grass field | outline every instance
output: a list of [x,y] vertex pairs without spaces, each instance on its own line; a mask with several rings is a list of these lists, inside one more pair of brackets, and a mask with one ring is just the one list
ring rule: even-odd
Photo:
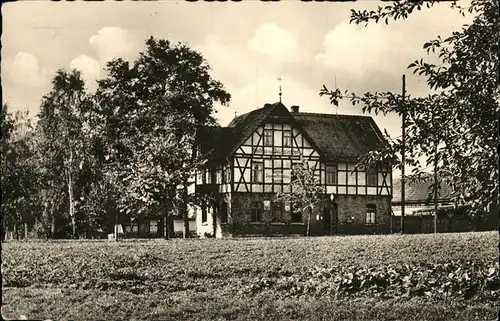
[[426,235],[355,236],[335,237],[215,240],[209,239],[112,242],[13,242],[2,244],[2,317],[16,319],[23,315],[31,319],[181,320],[495,320],[500,306],[498,299],[500,285],[498,274],[498,233],[478,233]]

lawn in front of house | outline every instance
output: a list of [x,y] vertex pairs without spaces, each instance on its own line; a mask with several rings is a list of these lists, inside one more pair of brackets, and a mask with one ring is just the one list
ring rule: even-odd
[[2,317],[17,318],[22,314],[29,318],[76,319],[223,320],[495,320],[500,305],[498,301],[498,234],[490,232],[425,235],[348,236],[300,238],[160,240],[140,242],[55,242],[7,242],[2,245]]

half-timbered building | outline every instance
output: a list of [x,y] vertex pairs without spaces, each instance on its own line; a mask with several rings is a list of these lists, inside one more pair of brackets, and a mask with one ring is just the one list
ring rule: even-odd
[[275,201],[276,194],[290,191],[293,166],[300,161],[301,156],[307,160],[317,176],[324,191],[324,200],[316,206],[312,216],[310,234],[317,235],[368,233],[387,233],[390,228],[392,178],[389,163],[357,171],[355,166],[360,156],[385,144],[381,132],[371,117],[346,115],[308,113],[299,112],[299,106],[292,106],[290,111],[281,103],[274,103],[236,117],[227,127],[207,128],[200,135],[200,152],[206,154],[209,160],[205,169],[196,174],[196,193],[212,195],[213,201],[196,209],[197,235],[223,237],[242,235],[305,235],[307,219],[306,213],[293,213],[290,204],[283,204]]

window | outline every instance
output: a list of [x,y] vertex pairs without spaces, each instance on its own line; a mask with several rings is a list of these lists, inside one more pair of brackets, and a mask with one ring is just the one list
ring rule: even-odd
[[147,223],[144,222],[139,224],[139,232],[142,233],[148,233],[149,231],[150,225]]
[[222,204],[221,212],[220,215],[221,219],[221,223],[227,223],[228,221],[228,204],[225,200]]
[[376,205],[372,204],[370,204],[366,206],[366,224],[375,224],[376,220]]
[[299,204],[294,205],[296,206],[292,206],[291,221],[294,223],[301,223],[302,221],[302,212],[300,211],[301,205]]
[[262,217],[263,205],[261,202],[255,202],[252,209],[252,214],[251,221],[254,222],[260,222],[262,221]]
[[210,170],[206,169],[204,170],[205,172],[205,182],[206,184],[210,184],[211,182],[211,174]]
[[252,181],[255,183],[262,183],[263,181],[263,163],[261,162],[253,162],[252,167]]
[[337,167],[332,165],[328,165],[330,166],[326,166],[326,184],[332,185],[336,185],[337,183]]
[[292,162],[291,178],[291,182],[293,182],[297,180],[298,179],[297,172],[299,168],[300,170],[301,163]]
[[273,136],[273,131],[270,129],[265,129],[264,132],[264,146],[272,146]]
[[207,221],[207,209],[205,205],[203,205],[202,208],[202,215],[201,217],[202,223],[206,223]]
[[283,204],[280,202],[274,202],[272,205],[272,221],[275,222],[282,222],[283,220]]
[[375,167],[370,167],[367,169],[366,178],[367,186],[377,186],[377,180],[378,176],[377,171]]
[[292,138],[292,132],[288,130],[284,130],[286,131],[283,131],[283,146],[286,147],[291,147],[292,143],[291,144]]
[[273,170],[273,182],[276,183],[282,183],[283,181],[282,169],[280,168]]
[[223,168],[222,176],[223,174],[222,180],[223,178],[223,183],[227,183],[231,182],[231,175],[230,168],[226,168],[224,170]]
[[158,220],[154,219],[155,220],[150,220],[150,225],[149,229],[151,233],[157,233],[158,231]]

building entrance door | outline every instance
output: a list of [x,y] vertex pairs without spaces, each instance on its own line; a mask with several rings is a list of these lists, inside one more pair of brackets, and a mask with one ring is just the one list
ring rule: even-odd
[[332,203],[331,206],[331,221],[332,219],[331,226],[331,234],[337,234],[338,232],[338,204],[334,203]]
[[324,208],[323,217],[323,235],[330,235],[331,233],[331,211],[330,207],[326,207]]

